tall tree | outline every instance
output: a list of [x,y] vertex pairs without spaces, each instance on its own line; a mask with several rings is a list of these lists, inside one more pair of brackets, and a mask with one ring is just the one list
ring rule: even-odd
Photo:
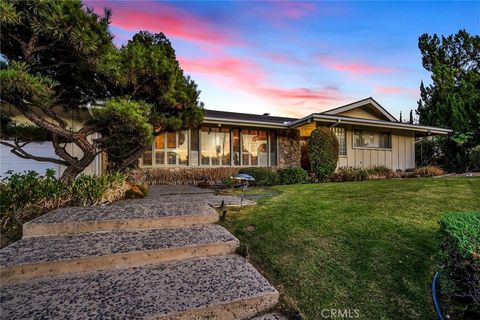
[[471,147],[480,144],[480,37],[472,35],[461,29],[457,34],[446,37],[442,36],[423,34],[419,39],[419,48],[422,54],[422,61],[424,68],[432,73],[432,84],[425,86],[423,81],[420,86],[421,95],[416,112],[419,117],[419,124],[450,128],[454,130],[454,134],[446,140],[447,159],[454,160],[453,165],[457,167],[461,164],[464,165],[468,155],[468,151]]
[[[107,9],[101,17],[78,1],[38,0],[20,2],[0,0],[1,18],[1,54],[5,61],[0,72],[0,79],[2,83],[1,100],[13,106],[37,128],[42,130],[51,138],[55,152],[59,158],[39,157],[27,152],[24,147],[36,138],[25,139],[25,135],[18,135],[20,126],[10,126],[2,131],[2,144],[9,146],[16,155],[24,158],[57,163],[67,166],[61,178],[68,181],[84,170],[101,150],[111,154],[117,163],[116,168],[122,169],[137,159],[151,140],[152,134],[165,130],[186,127],[200,122],[203,114],[196,85],[189,77],[184,76],[178,65],[173,48],[164,36],[140,33],[126,46],[119,49],[112,45],[112,37],[108,30],[111,14]],[[93,113],[95,118],[76,131],[58,110],[85,110],[87,105],[114,97],[120,98],[104,107],[96,107]],[[66,143],[73,143],[83,152],[80,158],[69,153]],[[122,144],[129,135],[137,137],[136,143]],[[101,133],[103,138],[95,140],[91,137],[96,132]],[[158,128],[145,135],[145,130],[154,125]]]
[[[185,76],[176,59],[175,52],[170,42],[163,33],[155,34],[143,31],[137,34],[125,45],[118,50],[109,55],[106,72],[111,75],[108,79],[115,79],[111,86],[116,95],[128,96],[136,100],[142,100],[152,105],[149,122],[155,129],[154,136],[166,131],[174,131],[199,125],[203,118],[203,104],[199,102],[199,91],[196,84],[189,76]],[[145,150],[145,146],[137,145],[137,147],[130,150],[130,155],[121,159],[116,165],[120,168],[124,168],[136,160]]]

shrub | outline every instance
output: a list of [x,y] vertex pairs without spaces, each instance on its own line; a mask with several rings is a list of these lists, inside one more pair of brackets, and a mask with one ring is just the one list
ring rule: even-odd
[[39,205],[51,209],[62,206],[66,202],[68,203],[70,200],[67,187],[61,182],[55,178],[55,172],[48,169],[44,177],[33,171],[27,171],[22,174],[7,172],[9,175],[1,180],[0,207],[2,224],[8,224],[13,219],[20,223],[23,219],[35,218],[35,216],[30,217],[21,212],[23,208],[35,205]]
[[470,150],[469,155],[469,169],[473,171],[480,171],[480,145],[478,145],[476,146]]
[[445,138],[437,136],[430,136],[417,139],[415,143],[415,161],[417,166],[423,166],[444,164],[446,162],[445,155],[446,152],[445,147]]
[[247,167],[249,168],[244,168],[240,169],[239,173],[247,174],[250,175],[255,178],[255,185],[260,186],[269,186],[276,185],[278,182],[278,174],[274,171],[268,168],[258,167]]
[[122,198],[128,187],[124,175],[117,173],[111,173],[96,177],[82,175],[75,179],[72,184],[68,185],[57,179],[53,170],[48,170],[44,177],[33,171],[21,173],[11,173],[0,181],[0,205],[2,237],[2,246],[8,244],[9,241],[18,239],[21,235],[21,225],[53,209],[73,205],[93,205],[111,202]]
[[374,166],[374,167],[366,169],[366,171],[368,175],[368,179],[380,179],[391,178],[394,176],[394,172],[389,168],[385,166]]
[[128,188],[124,175],[119,173],[113,172],[115,173],[109,173],[99,176],[81,175],[74,180],[69,188],[70,188],[73,199],[72,204],[81,206],[96,205],[107,203],[117,200],[123,197]]
[[318,128],[313,131],[308,139],[308,149],[311,169],[320,181],[324,181],[329,178],[331,174],[335,171],[337,165],[339,152],[339,146],[338,141],[333,131],[327,128]]
[[423,166],[425,167],[420,167],[415,169],[415,175],[423,177],[427,177],[438,176],[445,174],[444,173],[443,169],[437,166]]
[[358,181],[360,181],[367,180],[368,176],[368,174],[366,170],[362,168],[344,167],[339,167],[338,170],[330,175],[330,180],[334,182]]
[[292,167],[290,168],[282,169],[278,171],[278,176],[280,184],[298,184],[303,183],[307,180],[308,176],[308,175],[307,171],[302,168],[298,167]]
[[465,212],[463,213],[448,213],[443,216],[440,221],[441,258],[444,266],[441,270],[441,284],[442,292],[452,301],[454,300],[463,304],[466,311],[480,314],[480,212]]

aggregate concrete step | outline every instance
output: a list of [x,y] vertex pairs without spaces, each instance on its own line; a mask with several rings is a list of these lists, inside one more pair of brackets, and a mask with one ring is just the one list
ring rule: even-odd
[[176,229],[152,229],[132,231],[123,231],[103,232],[68,235],[44,236],[25,238],[10,245],[0,251],[0,277],[4,283],[65,274],[142,265],[216,255],[229,254],[233,253],[238,245],[238,240],[224,228],[218,225],[203,225]]
[[73,319],[137,319],[141,318],[160,319],[192,319],[203,317],[210,319],[247,319],[274,306],[278,300],[278,292],[244,259],[235,255],[218,256],[121,269],[90,272],[80,274],[40,279],[11,284],[5,284],[0,287],[0,310],[3,318],[8,319]]
[[211,206],[206,203],[200,202],[178,202],[164,203],[152,202],[124,203],[120,205],[99,206],[95,207],[73,207],[57,209],[27,223],[23,227],[23,236],[28,237],[44,235],[63,234],[72,234],[102,231],[147,229],[177,227],[182,227],[195,225],[208,224],[217,222],[219,218],[217,212]]

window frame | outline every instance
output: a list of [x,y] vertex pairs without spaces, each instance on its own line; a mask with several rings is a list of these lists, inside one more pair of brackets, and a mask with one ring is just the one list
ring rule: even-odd
[[[190,156],[189,152],[190,148],[190,130],[178,130],[180,131],[171,132],[167,133],[167,132],[162,133],[163,137],[163,148],[156,149],[156,140],[158,136],[155,137],[151,145],[151,165],[144,165],[144,156],[140,157],[140,166],[143,167],[153,168],[172,167],[186,167],[190,166]],[[187,164],[180,164],[180,158],[177,151],[180,148],[178,147],[179,141],[179,135],[182,131],[185,136],[185,142],[187,153]],[[176,148],[168,148],[168,134],[173,134],[171,133],[175,133],[175,138]],[[164,164],[156,164],[156,152],[163,152]],[[168,164],[168,153],[173,151],[176,155],[175,164]]]
[[[391,132],[381,131],[365,130],[359,129],[353,129],[352,132],[352,148],[355,149],[379,150],[392,150],[392,134]],[[378,147],[356,146],[355,143],[355,133],[360,131],[362,140],[364,132],[373,133],[380,135],[383,134],[387,134],[388,136],[389,147]]]
[[[347,132],[346,128],[342,127],[335,127],[331,128],[333,132],[336,136],[339,143],[339,156],[342,157],[347,157],[347,152],[348,154],[347,147],[347,136],[346,132]],[[338,140],[338,135],[340,134],[340,130],[344,131],[343,132],[343,142],[342,145],[339,138]],[[341,146],[343,147],[344,151],[344,153],[341,153]]]

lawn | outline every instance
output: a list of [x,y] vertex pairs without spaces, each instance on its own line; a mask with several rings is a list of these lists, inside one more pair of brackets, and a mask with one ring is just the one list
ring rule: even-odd
[[435,319],[430,296],[431,279],[437,267],[437,239],[438,221],[442,213],[449,211],[480,210],[480,178],[456,177],[446,177],[338,183],[312,184],[273,187],[275,196],[259,200],[258,206],[229,211],[224,225],[236,235],[249,249],[251,262],[281,291],[284,306],[299,310],[305,319],[321,319],[323,309],[357,309],[361,319]]

